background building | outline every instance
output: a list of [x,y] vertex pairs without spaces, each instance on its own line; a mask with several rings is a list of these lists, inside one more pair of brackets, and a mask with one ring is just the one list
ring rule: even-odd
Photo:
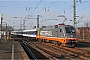
[[90,39],[90,27],[80,27],[76,30],[77,34],[77,37],[80,39]]

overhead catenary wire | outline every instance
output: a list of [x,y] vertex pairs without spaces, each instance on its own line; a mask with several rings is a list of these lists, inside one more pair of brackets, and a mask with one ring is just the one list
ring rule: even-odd
[[10,0],[11,1],[14,3],[15,3],[24,7],[25,7],[27,6],[20,3]]
[[[28,7],[29,11],[31,7],[29,7],[23,4],[19,3],[15,1],[9,0],[17,4],[23,6],[21,7],[26,7],[26,11]],[[53,2],[48,6],[44,8],[48,8],[55,3],[59,1],[60,0],[58,0]],[[35,10],[36,10],[38,6],[41,2],[43,0],[41,0],[39,4],[36,6]],[[64,2],[64,4],[65,4],[65,3]]]
[[15,1],[9,0],[12,1],[14,3],[15,3],[22,6],[23,7],[25,7],[26,11],[29,10],[29,12],[31,7],[32,9],[32,7],[19,3]]
[[42,1],[43,0],[40,0],[40,1],[35,8],[31,13],[31,15],[34,11],[35,13],[35,11],[38,7]]
[[[45,6],[45,0],[44,3],[44,8],[38,11],[39,13],[44,10],[45,10],[46,13],[46,8],[48,8],[48,13],[49,11],[50,6],[51,6],[60,0],[57,0],[53,2],[46,7]],[[69,3],[67,1],[61,4],[59,5],[62,6],[64,4]],[[49,15],[50,17],[50,14]]]
[[[90,0],[86,0],[88,1],[83,1],[85,2],[81,3],[78,5],[77,6],[81,5],[89,1]],[[90,7],[88,7],[78,10],[77,11],[85,10],[86,9],[90,8]],[[70,12],[66,14],[72,13]],[[54,16],[55,16],[55,15],[54,14]]]
[[[47,8],[48,8],[55,3],[59,1],[60,0],[57,0],[51,3],[51,4],[46,7],[45,7],[38,12],[40,12],[46,9]],[[44,4],[45,6],[45,2],[44,0]]]
[[[72,10],[71,12],[69,7],[65,12],[65,16],[66,15],[72,12]],[[87,0],[80,2],[82,3],[75,5],[77,6],[81,5],[89,1],[90,1],[90,0],[85,1]],[[86,9],[85,8],[81,9],[76,11],[79,11]],[[74,6],[69,6],[72,8]],[[86,7],[87,10],[89,7]],[[67,14],[66,11],[69,11]],[[55,16],[54,14],[52,17]],[[64,11],[63,10],[63,12],[64,12]],[[57,15],[57,14],[56,13],[56,15]]]
[[[90,7],[87,7],[83,8],[76,11],[81,11],[87,9],[89,9]],[[86,0],[88,1],[83,1],[85,2],[78,4],[80,5],[89,1],[90,1],[90,0]],[[68,13],[67,14],[71,13],[71,11]],[[77,4],[77,6],[78,6],[78,5]]]
[[81,5],[89,1],[90,1],[90,0],[85,1],[87,0],[83,1],[76,5],[77,6]]
[[[61,11],[65,13],[67,11],[63,10],[59,10],[57,11]],[[59,13],[56,14],[55,12],[55,15],[52,16],[50,15],[48,16],[51,16],[50,18],[55,16]],[[69,3],[67,2],[60,4],[61,7],[63,4]],[[71,8],[67,9],[68,10]]]

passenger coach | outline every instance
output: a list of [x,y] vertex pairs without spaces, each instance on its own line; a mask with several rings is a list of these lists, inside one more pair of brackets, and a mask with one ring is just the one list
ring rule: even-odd
[[[32,29],[30,30],[26,30],[16,31],[12,31],[11,34],[13,36],[16,38],[31,38],[36,39],[37,31],[36,29]],[[12,36],[12,38],[13,38],[13,37]]]

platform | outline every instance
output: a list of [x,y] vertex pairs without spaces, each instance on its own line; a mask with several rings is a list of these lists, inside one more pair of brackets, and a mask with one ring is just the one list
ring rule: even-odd
[[18,42],[14,41],[4,41],[0,42],[0,59],[10,59],[12,60],[16,59],[29,60],[28,56],[27,55],[22,47]]

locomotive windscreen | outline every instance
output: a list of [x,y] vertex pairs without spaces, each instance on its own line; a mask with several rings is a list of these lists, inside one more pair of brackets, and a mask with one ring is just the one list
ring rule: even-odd
[[75,31],[74,27],[65,27],[66,33],[75,33]]

